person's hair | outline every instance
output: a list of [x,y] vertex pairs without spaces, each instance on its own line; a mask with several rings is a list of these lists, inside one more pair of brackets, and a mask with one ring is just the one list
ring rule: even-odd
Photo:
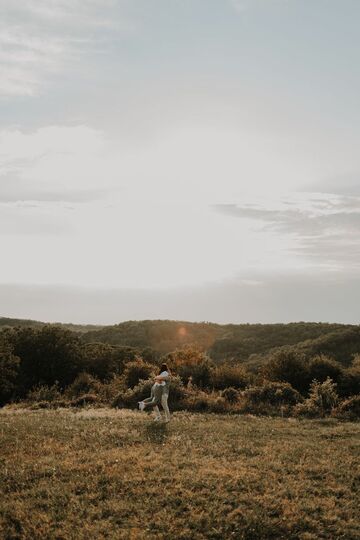
[[163,363],[160,368],[159,374],[161,374],[161,372],[166,371],[170,372],[169,371],[169,370],[166,363]]

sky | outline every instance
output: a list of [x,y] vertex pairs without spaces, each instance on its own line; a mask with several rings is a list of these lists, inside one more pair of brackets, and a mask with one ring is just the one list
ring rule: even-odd
[[89,0],[0,0],[0,316],[63,322],[113,324],[124,320],[169,319],[226,323],[310,321],[358,323],[360,294],[360,106],[360,35],[358,31],[360,4],[357,0]]

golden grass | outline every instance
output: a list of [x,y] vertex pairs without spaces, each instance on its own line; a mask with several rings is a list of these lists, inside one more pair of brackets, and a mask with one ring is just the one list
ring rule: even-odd
[[304,420],[203,414],[176,413],[169,425],[153,424],[149,415],[125,410],[93,409],[76,412],[69,410],[16,411],[4,408],[0,413],[0,537],[6,539],[181,539],[332,539],[360,539],[359,495],[360,475],[358,464],[360,452],[360,425],[356,423],[341,423],[335,420]]

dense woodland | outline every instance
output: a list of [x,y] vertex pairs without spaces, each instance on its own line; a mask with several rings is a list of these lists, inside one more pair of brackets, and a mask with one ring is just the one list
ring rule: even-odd
[[[360,326],[317,323],[219,325],[211,323],[194,323],[174,321],[132,321],[106,327],[48,324],[38,322],[2,318],[0,322],[0,404],[30,399],[60,401],[65,397],[72,400],[87,396],[88,401],[107,401],[119,406],[132,406],[150,391],[151,377],[158,369],[159,363],[166,360],[173,374],[173,405],[185,406],[208,409],[216,402],[219,409],[241,401],[264,402],[268,411],[268,405],[295,405],[314,397],[314,393],[328,392],[328,402],[334,396],[334,404],[355,397],[358,408],[360,388]],[[203,402],[199,406],[199,395]]]

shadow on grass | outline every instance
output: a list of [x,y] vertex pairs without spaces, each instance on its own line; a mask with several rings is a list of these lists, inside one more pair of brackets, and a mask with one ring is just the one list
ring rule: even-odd
[[145,427],[145,432],[147,439],[153,443],[158,444],[162,444],[167,440],[168,434],[167,425],[163,423],[159,422],[152,422]]

